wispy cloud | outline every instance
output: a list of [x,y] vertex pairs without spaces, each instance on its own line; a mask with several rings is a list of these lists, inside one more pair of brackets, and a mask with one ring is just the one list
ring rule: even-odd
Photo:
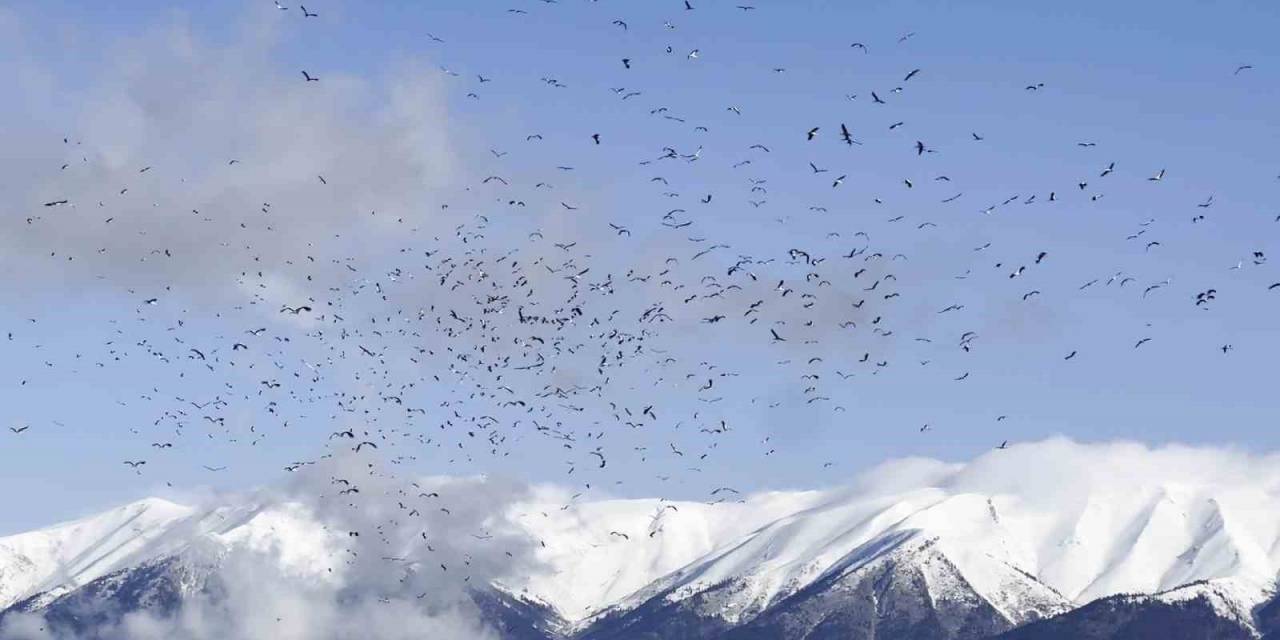
[[321,81],[311,83],[276,58],[281,38],[269,24],[250,23],[227,42],[209,42],[179,22],[124,38],[107,48],[101,59],[78,65],[75,75],[44,66],[23,51],[34,34],[11,15],[0,24],[5,32],[14,34],[6,67],[19,85],[6,117],[24,123],[0,149],[0,190],[9,195],[1,243],[9,265],[27,276],[12,287],[69,278],[119,287],[183,285],[189,291],[217,292],[254,287],[273,273],[304,281],[309,268],[376,255],[403,225],[395,220],[409,215],[416,223],[438,209],[438,190],[451,181],[455,170],[441,88],[422,62],[406,61],[374,79],[310,69]]

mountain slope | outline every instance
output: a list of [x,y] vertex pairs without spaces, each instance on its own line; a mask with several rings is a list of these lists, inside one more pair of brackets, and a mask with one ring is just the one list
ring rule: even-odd
[[[1253,594],[1271,588],[1276,574],[1276,518],[1265,493],[1222,492],[1172,484],[1099,488],[1048,508],[1017,495],[956,493],[943,486],[884,496],[839,495],[811,509],[779,519],[726,547],[672,573],[597,616],[591,637],[612,638],[622,629],[649,629],[643,618],[653,616],[670,635],[681,625],[706,630],[784,628],[779,637],[799,637],[785,621],[820,619],[851,607],[824,602],[847,602],[823,591],[872,594],[862,584],[863,576],[886,564],[918,577],[914,587],[894,594],[936,604],[968,600],[974,608],[989,610],[989,633],[1052,616],[1084,603],[1119,593],[1155,593],[1198,581],[1231,578]],[[928,554],[905,559],[901,547],[905,540],[927,540]],[[936,637],[976,637],[971,632]]]
[[[0,612],[0,631],[7,616],[26,613],[38,614],[44,627],[83,640],[92,640],[102,637],[120,637],[113,631],[127,627],[126,618],[140,613],[161,620],[178,615],[183,604],[196,595],[216,604],[226,599],[229,586],[221,581],[217,566],[195,563],[181,556],[171,556],[104,575],[77,589],[57,595],[41,594],[19,602]],[[566,623],[544,606],[514,597],[496,589],[480,588],[467,593],[469,602],[489,630],[503,640],[561,640]]]
[[1131,445],[1088,446],[1052,441],[989,454],[965,465],[916,460],[887,464],[840,491],[769,493],[715,504],[658,500],[578,501],[554,488],[518,493],[523,497],[491,508],[454,498],[446,509],[414,515],[401,506],[339,500],[322,507],[278,502],[195,510],[161,501],[144,501],[76,522],[0,540],[0,607],[55,613],[69,602],[110,601],[120,609],[163,604],[210,592],[199,576],[223,572],[222,558],[233,549],[251,549],[266,567],[327,598],[393,600],[406,582],[429,595],[448,585],[475,595],[468,600],[517,637],[661,638],[980,638],[1032,629],[1107,636],[1182,619],[1185,626],[1257,635],[1274,632],[1280,613],[1272,598],[1280,561],[1280,483],[1270,480],[1270,463],[1249,471],[1177,449],[1151,451]]
[[575,503],[563,509],[563,503],[540,502],[517,507],[511,517],[540,544],[534,551],[544,570],[502,579],[502,586],[507,590],[552,606],[564,619],[579,623],[602,609],[615,604],[658,579],[725,546],[778,519],[805,510],[827,498],[820,492],[774,492],[755,495],[740,502],[707,503],[655,500],[611,500]]
[[0,609],[31,595],[52,590],[70,589],[83,585],[111,572],[160,555],[172,544],[182,543],[169,537],[175,526],[192,515],[194,509],[158,499],[148,499],[87,518],[53,526],[42,530],[0,538]]
[[776,603],[739,626],[724,617],[722,609],[745,589],[742,583],[727,581],[691,597],[675,601],[651,600],[637,610],[615,618],[602,618],[585,636],[590,639],[655,638],[695,638],[722,637],[734,640],[879,637],[982,638],[1009,628],[1013,623],[977,594],[940,551],[935,540],[921,540],[910,534],[903,534],[856,549],[840,569]]
[[92,637],[95,630],[114,627],[128,614],[139,612],[168,615],[176,611],[186,597],[205,588],[211,572],[208,568],[192,566],[176,556],[157,560],[149,560],[138,566],[121,569],[98,577],[75,589],[66,589],[38,594],[13,604],[10,608],[0,613],[0,620],[13,613],[38,613],[51,628]]
[[1261,637],[1251,611],[1265,595],[1226,581],[1198,583],[1155,595],[1118,595],[1100,599],[1057,617],[1021,627],[999,636],[1000,640],[1199,640],[1206,638],[1217,640],[1252,640]]
[[[902,541],[891,551],[859,549],[845,566],[774,606],[749,623],[731,632],[727,637],[736,639],[857,637],[914,638],[983,638],[1029,620],[1050,616],[1070,609],[1064,598],[1027,576],[1008,568],[1002,580],[1002,590],[982,595],[952,561],[938,539],[921,539],[908,533],[895,536]],[[1023,606],[1009,610],[1007,601],[1016,598]],[[992,601],[991,596],[1002,595],[1002,602]]]

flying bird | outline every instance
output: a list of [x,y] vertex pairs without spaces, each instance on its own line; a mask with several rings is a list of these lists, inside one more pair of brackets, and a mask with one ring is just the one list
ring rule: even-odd
[[848,145],[852,145],[856,143],[846,125],[842,123],[841,126],[841,137],[844,142]]

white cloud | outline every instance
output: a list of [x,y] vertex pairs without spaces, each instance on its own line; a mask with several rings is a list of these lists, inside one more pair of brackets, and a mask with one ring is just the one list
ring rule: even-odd
[[[21,99],[7,106],[8,117],[27,123],[0,148],[0,187],[15,210],[6,220],[0,244],[11,262],[28,276],[25,284],[43,284],[51,279],[97,281],[119,287],[180,285],[203,294],[256,286],[260,282],[281,290],[284,278],[299,281],[340,261],[374,257],[404,227],[394,219],[408,215],[418,222],[438,209],[439,190],[454,180],[456,170],[438,76],[411,60],[375,79],[325,72],[320,82],[309,82],[276,59],[280,36],[268,25],[253,23],[225,44],[208,42],[181,23],[150,30],[107,47],[101,59],[78,65],[75,76],[45,67],[23,49],[29,29],[10,16],[0,24],[0,31],[16,33],[5,68],[18,78]],[[44,207],[42,203],[66,199],[68,205]],[[93,78],[87,86],[79,86],[79,77]]]

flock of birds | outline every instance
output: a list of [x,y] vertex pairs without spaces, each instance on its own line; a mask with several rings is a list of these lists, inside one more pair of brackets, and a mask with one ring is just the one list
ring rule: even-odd
[[[357,459],[368,476],[399,477],[398,464],[419,471],[426,451],[462,470],[483,458],[519,459],[534,442],[557,455],[567,482],[606,484],[617,466],[649,468],[660,481],[698,470],[734,445],[767,457],[776,451],[770,438],[733,443],[751,431],[735,424],[740,416],[792,404],[839,418],[851,410],[850,385],[894,369],[897,344],[966,357],[979,351],[982,335],[965,325],[972,301],[943,300],[929,308],[945,329],[932,336],[906,333],[902,299],[916,288],[904,271],[912,259],[909,238],[899,245],[839,220],[817,246],[796,246],[784,231],[773,236],[774,251],[749,253],[717,239],[715,223],[699,212],[726,200],[748,212],[766,207],[778,176],[745,175],[739,185],[698,185],[682,177],[710,159],[712,121],[695,127],[672,106],[653,105],[649,116],[683,127],[684,133],[648,156],[635,158],[639,180],[670,205],[643,218],[610,219],[558,194],[552,182],[526,180],[502,169],[507,151],[491,150],[493,172],[465,187],[467,196],[485,199],[484,209],[445,205],[440,215],[461,216],[455,228],[436,233],[398,217],[399,246],[366,264],[342,256],[296,255],[275,266],[247,261],[235,284],[253,299],[224,315],[254,323],[211,339],[206,329],[185,326],[180,290],[129,291],[138,301],[133,325],[112,321],[115,337],[94,361],[98,368],[141,356],[159,372],[154,392],[127,400],[155,410],[152,424],[130,430],[146,443],[122,465],[141,475],[156,458],[207,439],[254,447],[290,430],[312,432],[323,454],[280,460],[290,473],[332,458]],[[980,274],[969,268],[954,278],[991,280],[993,295],[1028,304],[1051,294],[1036,284],[1017,288],[1054,262],[1054,247],[1006,248],[989,242],[971,248],[976,261],[1003,250]],[[1082,206],[1126,185],[1113,161],[1086,177],[1065,179],[1057,190],[1011,197],[978,210],[984,216],[1017,204],[1068,202]],[[863,146],[873,131],[850,122],[825,122],[797,128],[786,144]],[[893,116],[892,98],[929,79],[929,70],[910,66],[896,84],[842,97],[882,108],[893,136],[909,129]],[[396,519],[411,520],[426,511],[450,514],[449,495],[408,486],[395,493]],[[1112,286],[1145,299],[1173,286],[1170,280],[1145,281],[1124,271],[1080,283],[1078,290]],[[569,229],[514,231],[513,218],[541,206],[577,220]],[[900,153],[928,162],[934,185],[953,184],[934,159],[946,157],[933,143],[903,137]],[[31,207],[51,211],[71,207],[103,209],[108,230],[130,216],[129,208],[57,197]],[[359,508],[363,500],[385,499],[360,492],[364,477],[331,476],[328,497]],[[843,189],[851,174],[809,162],[794,174],[821,180],[826,191]],[[729,169],[748,172],[782,142],[763,141],[744,148]],[[585,153],[608,149],[609,131],[554,131],[555,135],[580,140]],[[263,291],[280,271],[295,276],[299,298],[282,302]],[[869,57],[908,43],[910,33],[881,44],[854,42],[849,48]],[[1145,255],[1160,248],[1148,220],[1130,237]],[[896,216],[883,223],[923,234],[939,224]],[[260,221],[235,231],[266,235],[275,203],[262,203]],[[1188,306],[1207,309],[1218,299],[1216,288],[1195,293]],[[1265,252],[1251,248],[1236,269],[1266,265]],[[698,60],[702,49],[680,52],[667,45],[652,54]],[[738,489],[716,486],[708,501],[740,499]],[[320,13],[275,2],[275,9],[310,20]],[[339,189],[340,177],[316,175],[314,190]],[[620,59],[617,73],[628,74],[643,58],[635,54]],[[643,100],[642,90],[613,88],[620,101]],[[977,367],[938,374],[961,385]],[[58,225],[57,216],[32,214],[26,225]],[[159,391],[176,379],[199,396]],[[324,77],[302,69],[294,82],[324,84]],[[1167,180],[1164,168],[1132,180],[1155,184]],[[988,145],[986,133],[964,131],[965,144]],[[619,18],[601,28],[630,32],[635,21]],[[937,206],[953,206],[965,193],[959,184]],[[541,145],[544,133],[531,133],[512,144]],[[727,104],[722,118],[739,118],[745,107]],[[614,531],[610,537],[624,544],[639,532]],[[742,381],[768,379],[769,395]],[[659,519],[671,508],[660,510],[647,536],[661,534]],[[1211,197],[1194,205],[1200,217],[1215,203]],[[894,188],[917,189],[920,179],[905,178]],[[679,13],[709,10],[678,0]],[[151,250],[161,270],[169,248]],[[550,175],[571,173],[572,165],[553,164]],[[560,91],[569,85],[544,76],[543,84]],[[1071,362],[1081,351],[1064,348],[1060,359]],[[234,465],[206,464],[207,472],[223,472]],[[1139,335],[1132,348],[1143,348],[1152,338]],[[737,5],[733,10],[755,15],[755,6]],[[825,215],[828,206],[818,203],[808,213]],[[901,365],[929,367],[932,357]],[[19,330],[7,333],[10,344],[23,339]],[[9,427],[15,439],[32,427]],[[499,81],[480,74],[476,86]],[[217,161],[236,169],[237,158]]]

